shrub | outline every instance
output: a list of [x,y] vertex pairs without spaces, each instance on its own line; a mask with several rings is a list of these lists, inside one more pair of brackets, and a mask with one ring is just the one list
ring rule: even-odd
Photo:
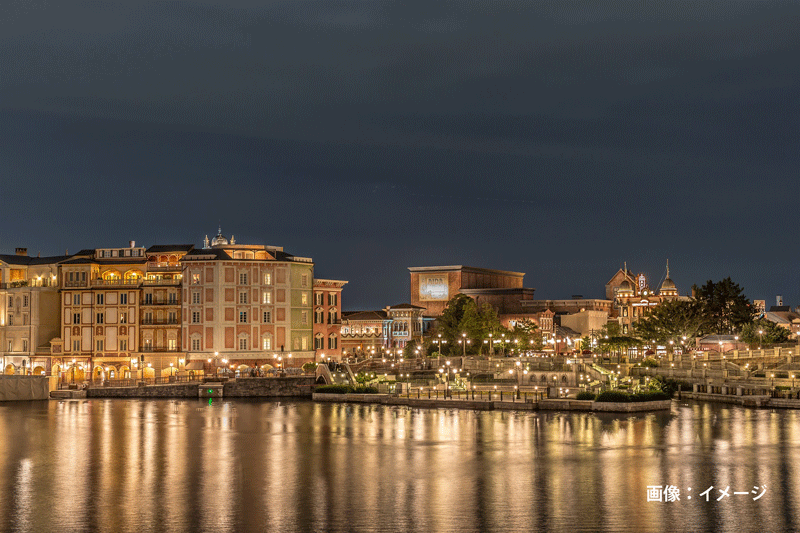
[[358,386],[354,388],[349,392],[359,394],[377,394],[379,390],[375,387],[367,386]]
[[586,391],[580,391],[577,396],[577,400],[594,400],[596,396],[594,393]]
[[317,363],[313,362],[308,362],[304,364],[303,363],[302,368],[304,372],[309,373],[315,370],[317,366]]
[[791,387],[789,386],[775,386],[775,389],[780,391],[784,391],[791,390]]
[[318,393],[337,394],[345,394],[351,392],[351,387],[347,385],[323,385],[318,387],[313,391]]
[[648,357],[641,362],[641,367],[655,368],[659,367],[659,363],[653,358]]
[[657,401],[668,400],[672,397],[666,393],[661,391],[648,391],[631,395],[631,401],[636,402]]
[[603,391],[597,395],[595,401],[600,402],[631,402],[629,393],[618,391]]
[[599,394],[595,401],[600,402],[618,402],[622,403],[629,402],[641,402],[667,400],[671,398],[666,393],[658,391],[645,392],[634,394],[629,394],[625,392],[617,391],[604,391]]

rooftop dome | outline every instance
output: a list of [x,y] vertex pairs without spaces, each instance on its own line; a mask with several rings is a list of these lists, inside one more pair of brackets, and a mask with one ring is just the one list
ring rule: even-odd
[[667,266],[666,277],[661,285],[659,293],[672,292],[677,292],[677,287],[673,281],[670,277],[669,270],[669,265],[667,261]]
[[623,280],[619,287],[618,291],[619,293],[624,292],[628,292],[632,293],[633,292],[633,288],[629,280],[625,279],[626,280]]
[[221,234],[221,227],[218,228],[218,233],[211,241],[211,246],[225,245],[229,245],[229,240]]

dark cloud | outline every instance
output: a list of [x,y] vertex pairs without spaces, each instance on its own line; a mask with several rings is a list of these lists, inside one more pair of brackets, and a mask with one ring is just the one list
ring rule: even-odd
[[523,271],[542,296],[596,295],[623,260],[657,278],[669,256],[679,288],[731,275],[754,297],[770,298],[779,292],[792,304],[800,303],[799,255],[793,232],[800,193],[797,150],[800,119],[800,42],[796,39],[800,8],[795,2],[746,1],[634,2],[390,2],[332,1],[57,2],[12,0],[0,6],[0,177],[4,210],[0,227],[0,252],[20,244],[50,252],[138,240],[145,242],[198,241],[220,222],[240,239],[275,244],[316,259],[318,275],[348,279],[349,306],[374,307],[407,299],[407,265],[461,263]]

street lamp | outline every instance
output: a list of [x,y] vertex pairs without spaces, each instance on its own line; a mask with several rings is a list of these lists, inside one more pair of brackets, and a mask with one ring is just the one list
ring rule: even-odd
[[760,351],[762,349],[763,341],[763,330],[759,330],[759,347]]

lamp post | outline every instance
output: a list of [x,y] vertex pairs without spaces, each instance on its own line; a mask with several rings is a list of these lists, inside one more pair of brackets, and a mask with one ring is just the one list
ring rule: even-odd
[[75,377],[76,363],[76,359],[73,358],[72,361],[72,383],[75,384]]
[[494,353],[493,344],[493,333],[490,332],[488,335],[489,335],[489,342],[488,340],[489,346],[489,356],[493,358]]

